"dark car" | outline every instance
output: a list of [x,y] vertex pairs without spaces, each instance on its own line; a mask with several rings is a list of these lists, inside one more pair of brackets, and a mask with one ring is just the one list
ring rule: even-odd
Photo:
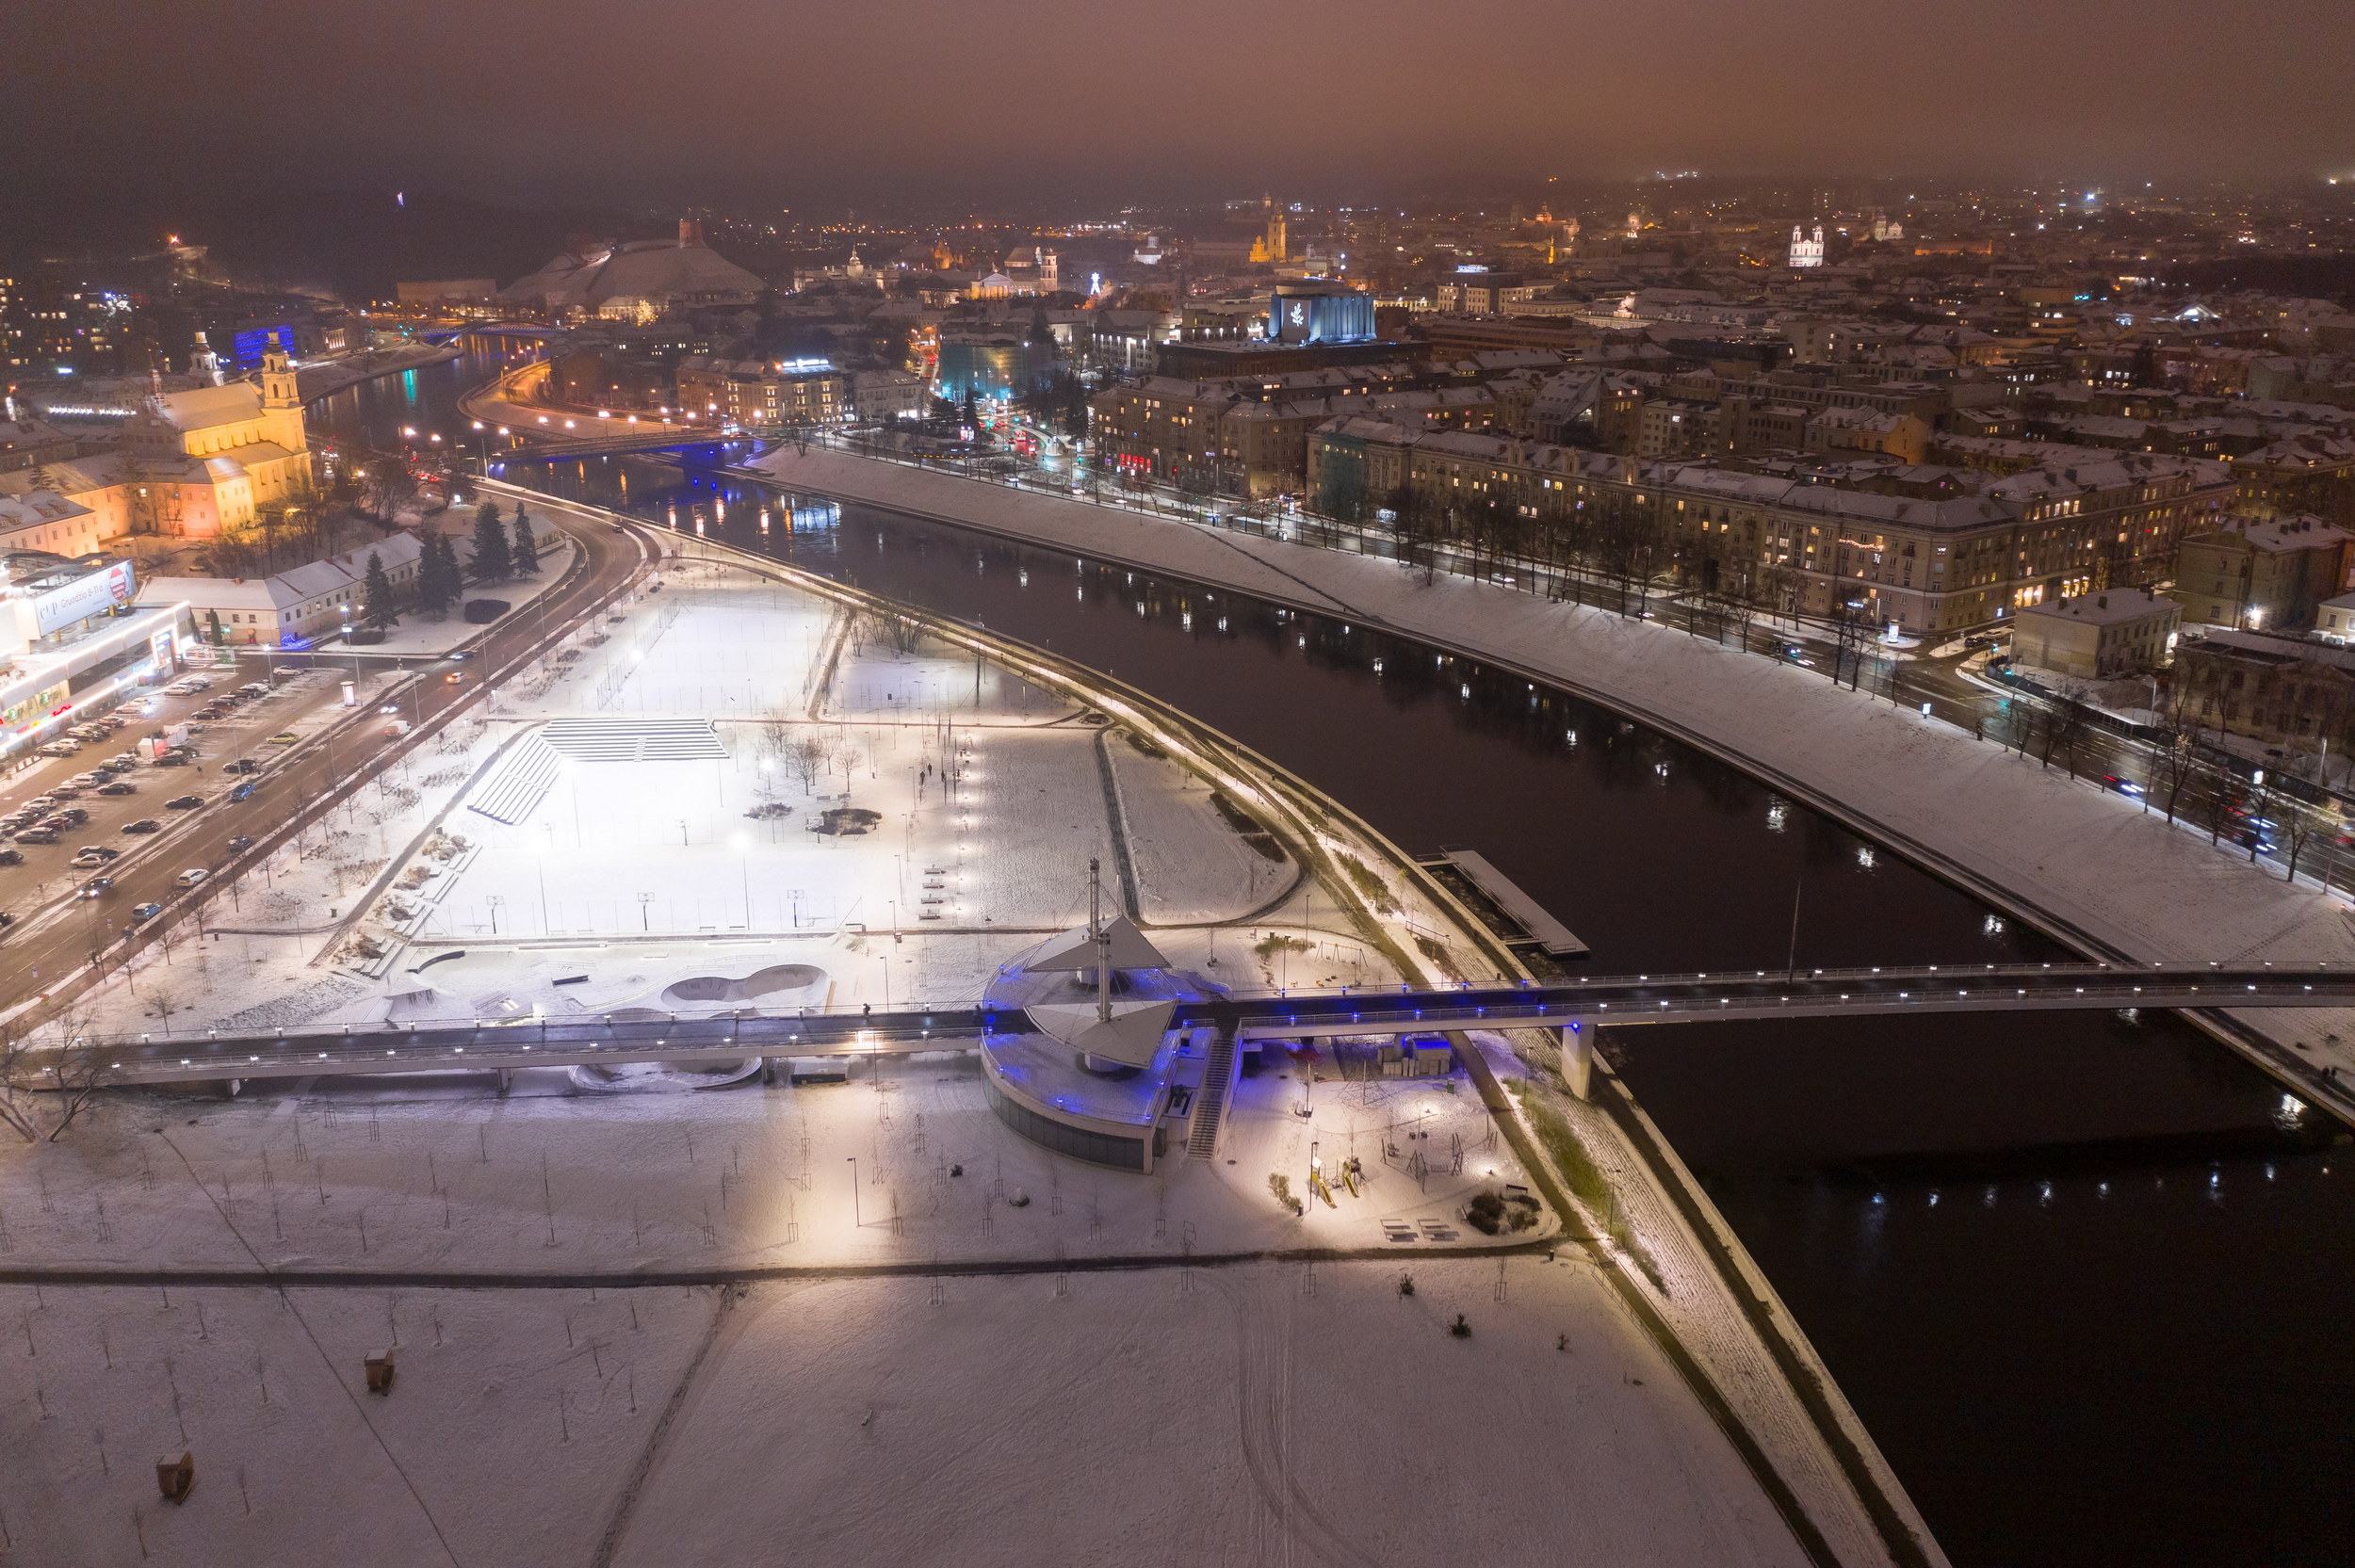
[[24,855],[14,849],[0,849],[0,865],[15,865],[24,864]]
[[67,825],[79,825],[89,820],[89,812],[84,808],[69,806],[45,818],[43,822],[56,822]]
[[100,796],[116,797],[126,796],[137,792],[137,785],[126,782],[118,781],[100,787],[97,792]]
[[201,796],[194,794],[187,794],[171,799],[165,802],[167,809],[181,810],[188,810],[198,808],[203,803]]
[[250,774],[261,771],[263,764],[253,758],[237,758],[224,765],[223,771],[234,774]]
[[172,768],[188,766],[190,758],[187,753],[169,752],[158,756],[154,761],[154,766],[165,768]]
[[162,829],[159,820],[150,818],[137,820],[123,824],[120,830],[122,833],[142,834],[156,832]]
[[87,899],[100,897],[111,891],[115,883],[111,877],[102,875],[91,879],[84,884],[79,895]]
[[227,841],[226,848],[233,852],[241,851],[251,847],[254,841],[250,835],[235,835]]

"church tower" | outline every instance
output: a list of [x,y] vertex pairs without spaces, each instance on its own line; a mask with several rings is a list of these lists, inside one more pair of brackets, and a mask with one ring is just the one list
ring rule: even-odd
[[307,450],[304,418],[296,373],[283,348],[273,343],[265,355],[262,370],[262,437],[296,454]]

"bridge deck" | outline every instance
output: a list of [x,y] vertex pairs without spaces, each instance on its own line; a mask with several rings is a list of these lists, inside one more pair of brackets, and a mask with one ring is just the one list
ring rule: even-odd
[[[1232,994],[1179,1005],[1172,1027],[1231,1025],[1242,1039],[1395,1035],[1463,1028],[1644,1024],[2062,1009],[2338,1007],[2355,1004],[2355,966],[2215,964],[1956,966],[1589,978],[1547,985],[1352,988]],[[1024,1026],[1019,1014],[961,1004],[885,1012],[815,1010],[701,1018],[614,1019],[593,1013],[517,1020],[456,1019],[226,1035],[210,1030],[100,1037],[115,1081],[134,1083],[273,1076],[494,1070],[518,1067],[680,1060],[726,1055],[784,1057],[911,1051],[980,1038],[985,1029]]]

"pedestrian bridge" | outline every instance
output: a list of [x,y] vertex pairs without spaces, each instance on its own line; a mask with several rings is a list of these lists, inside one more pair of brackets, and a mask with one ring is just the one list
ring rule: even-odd
[[[2355,966],[2217,963],[1948,965],[1828,970],[1753,970],[1589,978],[1547,984],[1360,987],[1240,993],[1178,1004],[1171,1027],[1230,1030],[1242,1040],[1388,1036],[1478,1027],[1568,1029],[1677,1023],[2055,1010],[2321,1008],[2355,1005]],[[921,1009],[737,1010],[719,1016],[571,1015],[434,1020],[250,1033],[189,1030],[91,1038],[108,1081],[129,1084],[320,1075],[511,1071],[522,1067],[683,1061],[714,1057],[882,1055],[947,1047],[985,1033],[1027,1028],[1023,1015],[975,1003]]]

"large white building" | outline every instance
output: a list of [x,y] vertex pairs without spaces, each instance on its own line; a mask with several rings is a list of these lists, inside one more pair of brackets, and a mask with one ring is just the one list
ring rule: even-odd
[[[24,546],[77,555],[125,534],[207,540],[252,522],[260,510],[300,501],[313,488],[312,461],[295,372],[284,353],[273,348],[265,359],[259,385],[245,381],[148,394],[123,421],[114,444],[93,455],[40,463],[0,475],[0,496],[52,514],[48,525],[59,531],[54,540],[32,540]],[[86,542],[64,543],[67,533]]]
[[682,219],[677,239],[602,244],[557,256],[534,273],[499,291],[498,299],[559,316],[586,315],[651,322],[674,308],[752,304],[766,288],[763,280],[706,248],[698,223]]
[[1826,258],[1825,228],[1819,223],[1813,227],[1811,236],[1805,234],[1800,226],[1795,225],[1792,233],[1787,264],[1794,268],[1811,268],[1824,267]]

